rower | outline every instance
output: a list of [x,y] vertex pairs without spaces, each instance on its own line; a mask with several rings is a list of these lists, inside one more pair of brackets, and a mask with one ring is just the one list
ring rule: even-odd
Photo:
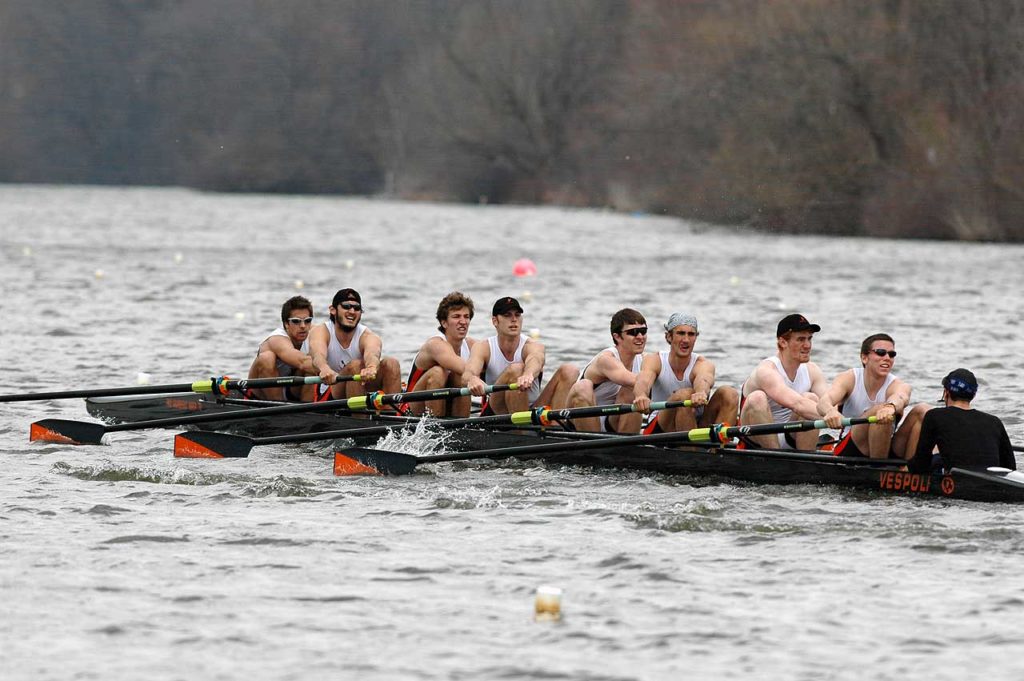
[[648,412],[652,401],[671,401],[690,400],[693,406],[667,409],[650,413],[643,434],[684,431],[719,423],[735,423],[739,404],[739,392],[731,386],[722,386],[712,392],[715,383],[716,367],[710,360],[693,352],[697,339],[700,334],[696,317],[683,311],[672,314],[664,325],[665,337],[670,349],[646,355],[636,382],[634,404],[640,412]]
[[[458,291],[448,294],[440,302],[437,308],[438,332],[424,342],[415,356],[407,387],[408,391],[464,387],[463,378],[473,345],[478,342],[467,335],[474,314],[474,305],[472,299]],[[420,415],[426,410],[438,417],[448,416],[469,417],[471,403],[470,396],[452,399],[410,403],[410,409],[413,414]]]
[[[309,346],[313,364],[326,385],[321,385],[316,400],[343,399],[364,394],[368,391],[382,391],[389,394],[401,391],[400,365],[394,357],[382,357],[382,342],[380,337],[361,323],[363,308],[359,293],[352,288],[343,288],[336,293],[329,308],[330,321],[314,327],[310,333]],[[338,375],[356,375],[360,375],[360,381],[336,382]]]
[[523,309],[516,298],[504,297],[498,299],[492,307],[492,322],[497,334],[474,344],[462,378],[472,395],[484,397],[487,384],[517,384],[517,390],[491,394],[481,415],[524,411],[532,407],[547,406],[556,409],[564,408],[567,393],[578,376],[578,368],[571,364],[562,364],[545,387],[541,388],[545,358],[545,348],[543,344],[521,334]]
[[922,421],[919,441],[908,465],[909,470],[916,473],[947,472],[954,467],[979,470],[997,466],[1012,470],[1017,468],[1012,446],[1004,426],[997,417],[973,408],[971,403],[977,393],[978,381],[971,371],[960,367],[942,379],[943,392],[941,399],[945,406],[928,410]]
[[[579,379],[570,389],[567,399],[569,408],[633,403],[634,399],[634,387],[644,359],[644,352],[647,341],[648,325],[643,315],[635,309],[625,308],[615,312],[610,321],[610,331],[613,345],[599,352],[585,367]],[[574,419],[575,428],[583,431],[638,434],[644,417],[640,410],[632,413]]]
[[[294,376],[315,376],[317,372],[309,354],[309,336],[313,320],[313,308],[309,300],[302,296],[293,296],[284,303],[281,310],[282,327],[274,330],[261,343],[248,372],[248,379],[257,379]],[[250,389],[246,391],[246,397],[265,400],[292,401],[312,401],[315,395],[315,385],[297,387]]]
[[[791,314],[780,320],[777,326],[777,354],[761,361],[743,384],[740,412],[740,424],[747,425],[784,422],[803,419],[815,420],[819,418],[817,403],[828,388],[828,384],[820,368],[810,360],[813,334],[820,331],[820,326],[809,322],[802,314]],[[749,437],[762,447],[773,448],[814,450],[819,432],[815,429],[796,433],[754,436]]]
[[884,332],[868,336],[863,340],[860,350],[861,367],[849,369],[839,374],[819,401],[817,409],[830,428],[839,428],[843,417],[875,416],[878,422],[848,427],[841,432],[839,442],[833,447],[833,454],[839,456],[866,456],[872,458],[908,458],[915,451],[922,418],[929,407],[919,403],[900,421],[911,399],[912,387],[891,373],[897,355],[893,338]]

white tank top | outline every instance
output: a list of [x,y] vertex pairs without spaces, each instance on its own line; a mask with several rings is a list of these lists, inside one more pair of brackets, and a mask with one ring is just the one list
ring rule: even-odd
[[[471,350],[467,340],[463,339],[460,349],[460,357],[464,362],[469,361]],[[439,332],[434,334],[431,338],[440,338],[443,340],[447,341],[446,337],[443,333]],[[415,367],[418,360],[419,351],[413,361],[413,366]]]
[[[614,404],[617,396],[622,386],[615,383],[607,379],[601,383],[594,386],[595,406],[605,406]],[[599,358],[601,354],[610,353],[617,359],[621,361],[621,357],[616,347],[610,347],[603,350],[592,359],[583,370],[580,376],[585,376],[587,369]],[[630,369],[634,374],[638,374],[642,365],[643,357],[642,353],[634,357],[632,368]]]
[[[279,376],[291,376],[294,371],[294,367],[277,358],[276,365],[277,372]],[[286,331],[281,328],[277,328],[266,337],[260,344],[260,346],[272,337],[277,336],[282,336],[286,338],[291,342],[291,340]],[[299,348],[299,351],[305,354],[309,354],[309,341],[307,336]],[[258,348],[257,354],[260,352]]]
[[338,340],[335,331],[335,323],[327,320],[324,324],[329,334],[329,341],[327,351],[327,363],[335,372],[339,372],[349,363],[355,360],[361,360],[360,340],[362,335],[367,329],[362,323],[357,324],[351,343],[347,348],[342,346]]
[[691,376],[696,363],[701,357],[696,354],[692,354],[689,362],[684,370],[682,379],[677,378],[669,363],[669,351],[660,351],[661,370],[651,389],[651,402],[667,401],[672,394],[681,389],[693,387]]
[[[897,380],[896,376],[889,374],[880,388],[873,397],[867,394],[864,382],[864,367],[853,369],[855,380],[854,388],[843,404],[841,412],[844,417],[858,417],[872,407],[885,402],[886,391],[893,381]],[[843,429],[844,436],[847,429]]]
[[[498,345],[498,336],[488,337],[490,356],[485,368],[484,379],[488,385],[493,385],[498,378],[512,363],[524,363],[522,355],[524,346],[529,339],[526,335],[521,334],[518,346],[514,352],[512,360],[507,360]],[[531,404],[540,396],[541,388],[541,376],[537,376],[528,394],[528,398]]]
[[[811,385],[811,381],[806,363],[802,363],[798,369],[795,379],[791,381],[786,373],[778,356],[765,358],[773,363],[786,385],[799,394],[809,392]],[[781,405],[770,398],[768,399],[774,422],[780,423],[791,421],[792,410]]]

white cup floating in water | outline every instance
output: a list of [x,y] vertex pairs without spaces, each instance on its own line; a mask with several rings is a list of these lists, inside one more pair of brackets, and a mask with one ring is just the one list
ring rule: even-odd
[[535,621],[557,621],[561,619],[561,605],[562,589],[558,587],[544,585],[537,588],[535,598]]

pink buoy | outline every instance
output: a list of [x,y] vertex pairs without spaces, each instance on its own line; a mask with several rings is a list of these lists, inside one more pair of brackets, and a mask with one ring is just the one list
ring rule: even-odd
[[533,261],[527,258],[521,258],[514,263],[513,268],[513,272],[516,277],[532,276],[537,274],[537,269]]

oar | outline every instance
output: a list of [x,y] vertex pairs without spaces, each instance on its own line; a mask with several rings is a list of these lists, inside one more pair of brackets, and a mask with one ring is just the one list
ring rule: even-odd
[[[134,386],[119,388],[85,389],[53,392],[0,395],[0,402],[11,402],[56,399],[138,395],[179,392],[210,393],[226,395],[229,390],[244,390],[248,388],[266,388],[316,384],[322,383],[322,379],[317,376],[299,376],[256,379],[231,379],[227,377],[216,377],[191,383],[156,385]],[[359,375],[339,376],[336,381],[361,380]]]
[[[401,453],[356,447],[335,452],[334,475],[375,474],[410,474],[418,464],[491,458],[498,459],[556,452],[569,452],[634,445],[691,442],[699,443],[726,442],[736,437],[803,431],[828,427],[824,419],[789,422],[730,427],[724,424],[715,424],[709,427],[676,432],[629,436],[611,436],[605,439],[581,441],[545,443],[505,448],[489,449],[419,457]],[[877,417],[843,418],[843,427],[876,422]],[[840,458],[829,455],[804,454],[804,456],[819,456],[831,462]]]
[[1024,452],[1024,446],[1016,445],[1011,445],[1012,450],[1016,452]]
[[[189,431],[176,434],[174,441],[174,456],[181,458],[240,458],[247,457],[252,446],[290,442],[307,442],[349,437],[352,432],[377,431],[382,435],[389,431],[387,426],[370,427],[260,438],[253,438],[210,431]],[[375,393],[334,402],[350,410],[380,409],[385,406],[417,401],[426,401],[471,395],[469,388],[445,388],[434,390],[389,394]],[[491,393],[518,389],[518,384],[486,386],[485,393]],[[459,419],[466,422],[481,420],[476,419]],[[391,427],[401,427],[407,423],[398,423]],[[501,418],[507,415],[497,415]]]
[[[194,431],[178,434],[175,438],[175,457],[194,458],[243,458],[248,456],[254,446],[288,443],[292,444],[348,438],[365,438],[385,435],[395,429],[406,427],[409,423],[399,423],[386,425],[264,437],[253,437],[206,431]],[[624,404],[555,410],[542,407],[525,411],[481,417],[436,420],[431,422],[443,428],[450,428],[473,425],[500,424],[550,426],[560,421],[577,418],[627,413],[637,411],[632,404]],[[690,400],[652,403],[650,409],[655,410],[692,406]],[[513,386],[489,386],[488,392],[499,391]]]
[[[252,407],[224,413],[195,414],[109,425],[100,423],[60,419],[43,419],[30,425],[30,441],[41,441],[66,444],[101,444],[105,433],[215,422],[217,423],[269,417],[288,414],[339,411],[360,411],[405,402],[424,401],[468,394],[467,388],[452,388],[439,390],[389,394],[376,393],[340,400],[329,400],[325,402],[291,404],[268,407]],[[487,387],[487,392],[497,392],[518,387],[514,384],[510,386],[500,385]],[[339,377],[339,380],[359,380],[358,375],[351,377]]]

